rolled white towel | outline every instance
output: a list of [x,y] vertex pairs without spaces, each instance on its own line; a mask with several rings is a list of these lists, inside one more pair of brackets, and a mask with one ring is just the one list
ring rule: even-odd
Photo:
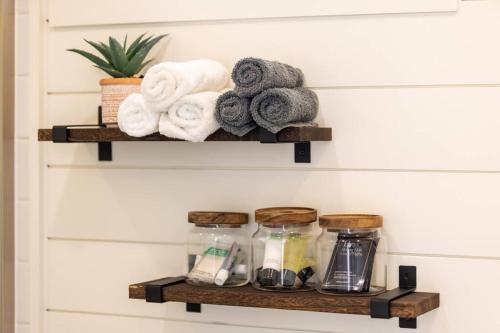
[[138,93],[133,93],[126,98],[121,104],[118,111],[118,125],[120,130],[131,136],[140,137],[148,135],[158,131],[158,127],[160,114],[149,110],[145,105],[144,100],[142,95]]
[[166,112],[171,105],[182,96],[203,91],[218,91],[225,87],[228,82],[229,78],[228,70],[220,63],[216,61],[208,59],[200,59],[186,62],[166,62],[158,64],[150,68],[145,75],[141,85],[141,91],[144,97],[146,105],[153,111],[160,112]]
[[202,142],[211,134],[216,131],[220,127],[215,118],[215,106],[217,99],[221,94],[221,92],[203,92],[195,94],[187,95],[182,97],[169,108],[167,112],[161,115],[159,125],[159,132],[166,136],[183,140],[195,142]]

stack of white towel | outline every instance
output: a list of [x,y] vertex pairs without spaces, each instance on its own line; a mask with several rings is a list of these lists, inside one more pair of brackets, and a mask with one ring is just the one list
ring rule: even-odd
[[150,68],[144,77],[141,87],[141,94],[132,94],[125,99],[120,106],[118,113],[118,125],[121,130],[131,136],[140,137],[148,135],[158,131],[165,136],[188,141],[201,142],[218,129],[219,125],[215,118],[215,104],[229,80],[229,73],[223,65],[213,60],[205,59],[186,62],[167,62],[158,64]]

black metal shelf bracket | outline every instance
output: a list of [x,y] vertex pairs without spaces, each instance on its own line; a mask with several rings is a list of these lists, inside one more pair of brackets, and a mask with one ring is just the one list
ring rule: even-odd
[[[100,105],[98,111],[98,125],[78,125],[52,126],[52,141],[55,143],[69,143],[69,129],[72,128],[97,127],[98,128],[104,127],[102,120],[102,113]],[[98,161],[112,161],[112,142],[98,142]]]
[[[417,286],[416,266],[399,266],[399,288],[393,289],[372,298],[370,302],[370,316],[373,318],[383,318],[387,319],[390,318],[390,303],[394,300],[409,294],[415,291]],[[399,318],[399,328],[406,328],[417,329],[417,318]]]
[[[163,289],[167,287],[185,282],[186,278],[185,276],[179,276],[175,277],[170,277],[152,281],[148,282],[145,286],[145,296],[146,302],[157,303],[163,303],[167,302],[163,297]],[[186,303],[186,311],[188,312],[201,313],[201,304],[193,303]]]
[[307,141],[309,142],[298,142],[294,143],[294,159],[295,163],[311,163],[311,142]]
[[[98,142],[98,160],[101,161],[112,161],[112,143],[110,142]],[[104,127],[102,115],[102,108],[100,105],[98,108],[98,122],[99,126]]]
[[[311,163],[311,145],[310,141],[305,141],[303,142],[294,142],[294,163]],[[266,144],[275,143],[279,143],[278,140],[277,134],[269,131],[263,128],[259,128],[259,139],[260,143]]]

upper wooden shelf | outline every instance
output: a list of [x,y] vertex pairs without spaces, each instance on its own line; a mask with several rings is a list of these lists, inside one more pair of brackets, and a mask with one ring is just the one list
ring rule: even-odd
[[[66,126],[55,126],[51,129],[38,129],[38,141],[49,141],[61,143],[98,143],[98,153],[99,161],[112,161],[112,151],[111,142],[128,141],[184,141],[164,136],[158,133],[142,137],[133,137],[128,135],[117,128],[109,128],[96,126],[80,125],[68,125]],[[311,163],[311,154],[310,141],[332,141],[332,128],[308,127],[288,127],[275,134],[269,132],[261,128],[257,128],[241,137],[232,134],[220,129],[208,137],[205,141],[255,141],[263,143],[295,143],[294,151],[296,163]]]
[[[162,301],[167,301],[200,304],[206,304],[236,306],[279,309],[348,314],[371,315],[370,307],[371,297],[325,295],[314,291],[289,293],[283,292],[271,292],[257,290],[250,286],[230,288],[198,287],[183,282],[161,288]],[[439,307],[439,293],[414,292],[390,302],[390,317],[409,318],[414,318]],[[146,299],[146,286],[152,281],[129,285],[129,299]]]
[[[261,130],[258,128],[241,137],[232,134],[220,129],[208,137],[205,141],[251,141],[288,143],[318,141],[332,141],[332,132],[331,128],[310,127],[290,127],[284,129],[276,134],[275,141],[265,139],[272,137],[267,133],[263,135]],[[79,128],[76,126],[67,126],[67,142],[104,142],[127,141],[183,141],[176,139],[167,137],[157,133],[143,137],[133,137],[128,135],[116,128]],[[38,141],[53,141],[54,129],[39,129],[38,134]]]

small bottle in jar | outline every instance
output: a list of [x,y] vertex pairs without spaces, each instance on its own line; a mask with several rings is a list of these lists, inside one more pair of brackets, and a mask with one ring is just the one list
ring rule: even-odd
[[313,226],[317,219],[317,213],[315,209],[299,207],[276,207],[255,210],[255,220],[259,226],[257,232],[252,236],[253,264],[252,285],[259,289],[267,290],[290,291],[309,290],[313,288],[312,277],[315,265]]

